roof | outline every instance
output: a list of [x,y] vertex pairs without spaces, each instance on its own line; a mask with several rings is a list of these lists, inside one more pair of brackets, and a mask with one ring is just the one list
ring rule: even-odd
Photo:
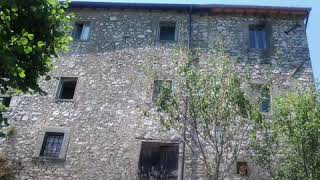
[[71,8],[99,8],[122,9],[137,9],[160,10],[185,10],[200,11],[226,14],[227,13],[231,13],[254,14],[283,14],[300,15],[306,17],[310,14],[311,8],[303,7],[290,7],[268,6],[258,6],[236,5],[210,4],[171,4],[149,3],[130,3],[108,2],[101,2],[71,1]]

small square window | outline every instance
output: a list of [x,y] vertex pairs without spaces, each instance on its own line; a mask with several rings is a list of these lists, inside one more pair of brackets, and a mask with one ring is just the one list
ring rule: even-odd
[[162,93],[163,95],[167,95],[172,93],[172,81],[170,80],[154,80],[153,90],[153,94],[152,98],[153,102],[155,102],[160,98],[161,98]]
[[139,177],[141,180],[156,179],[165,179],[176,180],[178,177],[178,162],[179,148],[178,144],[159,143],[149,142],[143,142],[141,148],[139,164]]
[[247,162],[237,162],[237,174],[242,175],[240,176],[244,176],[248,175],[248,166]]
[[60,80],[57,94],[56,98],[58,99],[62,99],[71,100],[73,99],[76,87],[77,82],[77,78],[70,78],[62,77]]
[[175,41],[176,27],[176,22],[171,22],[163,21],[165,22],[160,22],[160,26],[159,39],[161,41]]
[[253,25],[249,26],[249,32],[250,48],[255,49],[263,50],[267,49],[267,37],[266,26],[264,25]]
[[84,23],[86,22],[77,22],[76,24],[75,22],[74,33],[74,39],[77,40],[82,40],[84,41],[89,39],[90,27],[90,26],[88,22]]
[[4,105],[5,107],[9,107],[10,106],[11,98],[10,96],[0,96],[0,104]]
[[46,131],[42,146],[40,154],[40,156],[45,157],[52,157],[56,158],[59,157],[59,156],[61,149],[64,137],[64,135],[63,133],[47,132]]

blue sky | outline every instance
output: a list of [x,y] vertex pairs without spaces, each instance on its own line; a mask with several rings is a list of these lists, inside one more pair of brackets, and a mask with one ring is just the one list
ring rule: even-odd
[[320,33],[320,0],[106,0],[75,0],[78,1],[89,1],[112,2],[123,2],[146,3],[182,3],[187,4],[191,3],[198,4],[224,4],[247,5],[255,5],[276,6],[300,7],[311,7],[312,9],[308,24],[307,30],[307,34],[308,38],[311,57],[315,78],[320,80]]

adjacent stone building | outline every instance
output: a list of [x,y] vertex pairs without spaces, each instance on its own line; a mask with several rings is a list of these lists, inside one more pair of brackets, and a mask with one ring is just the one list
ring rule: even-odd
[[[141,165],[146,166],[146,171],[150,171],[149,166],[159,163],[167,168],[171,179],[182,179],[180,174],[182,166],[181,151],[181,137],[173,131],[161,131],[159,122],[142,115],[140,107],[151,104],[154,91],[154,81],[149,79],[142,66],[148,61],[155,61],[158,69],[154,80],[173,80],[175,66],[171,56],[177,45],[189,48],[209,49],[222,42],[229,56],[236,58],[240,68],[250,69],[250,78],[253,84],[260,84],[272,82],[272,87],[268,90],[271,98],[280,92],[291,88],[297,81],[311,87],[314,83],[305,28],[310,9],[303,8],[245,6],[215,5],[161,4],[148,4],[92,2],[72,2],[70,10],[77,16],[72,34],[74,41],[70,46],[70,52],[61,55],[55,62],[55,67],[51,77],[45,77],[40,81],[41,86],[48,94],[47,96],[33,95],[22,95],[18,97],[12,97],[7,117],[16,128],[16,134],[1,145],[5,148],[16,165],[15,179],[24,180],[38,179],[43,180],[51,179],[64,180],[129,180],[133,179]],[[264,179],[269,177],[253,176],[256,166],[247,159],[243,159],[238,166],[249,166],[247,174],[241,176],[236,166],[228,179]],[[191,154],[187,154],[184,172],[184,179],[204,179],[200,166],[196,168],[189,162]],[[268,112],[268,104],[261,109]]]

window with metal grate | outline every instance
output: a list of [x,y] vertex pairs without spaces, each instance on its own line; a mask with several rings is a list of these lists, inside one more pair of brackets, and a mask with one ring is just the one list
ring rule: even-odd
[[176,29],[176,22],[172,21],[162,21],[161,23],[160,21],[159,27],[160,25],[159,29],[160,27],[159,40],[162,41],[175,41]]
[[46,132],[45,135],[42,146],[40,154],[40,156],[45,157],[59,157],[60,152],[62,145],[64,137],[64,133],[48,132]]

